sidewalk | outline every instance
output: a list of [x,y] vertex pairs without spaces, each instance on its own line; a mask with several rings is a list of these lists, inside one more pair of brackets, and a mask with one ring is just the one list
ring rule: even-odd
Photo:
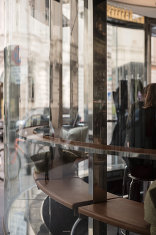
[[3,219],[3,215],[4,207],[3,209],[4,203],[3,205],[4,199],[3,191],[4,193],[3,187],[4,185],[2,181],[0,181],[0,235],[4,234],[3,233],[2,226]]
[[[4,176],[4,170],[3,172],[4,166],[3,168],[4,164],[3,165],[4,161],[4,151],[0,151],[0,230],[0,235],[3,235],[2,224],[3,220],[4,204],[4,183],[1,179],[2,178],[3,180]],[[0,150],[3,148],[3,144],[1,142],[0,145]]]

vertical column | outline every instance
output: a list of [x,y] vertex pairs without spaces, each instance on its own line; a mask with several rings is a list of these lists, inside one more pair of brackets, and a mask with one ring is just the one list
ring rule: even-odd
[[[92,18],[93,22],[93,29],[92,33],[93,37],[93,75],[92,79],[93,89],[93,95],[92,106],[90,105],[93,111],[89,110],[90,114],[92,111],[92,120],[93,142],[98,143],[107,144],[107,66],[106,62],[107,56],[107,48],[106,27],[107,23],[106,14],[107,11],[106,0],[93,0],[91,5],[90,1],[88,1],[88,10],[89,14],[92,7],[93,9],[93,14]],[[107,195],[107,155],[99,155],[95,154],[92,156],[90,156],[89,162],[90,172],[90,176],[89,183],[92,188],[93,200],[95,202],[101,202],[106,201]],[[95,221],[90,219],[89,223],[90,229],[89,230],[89,234],[94,234],[98,235],[103,234],[107,234],[107,226],[101,222]],[[91,18],[87,21],[91,20]]]
[[94,142],[101,142],[99,143],[107,144],[107,68],[106,63],[107,55],[106,50],[107,52],[106,35],[106,23],[107,25],[106,16],[106,0],[101,1],[103,0],[97,1],[98,0],[93,0],[93,112],[93,130]]
[[71,36],[70,49],[70,117],[72,121],[74,121],[78,111],[78,0],[70,0],[70,15],[71,13],[70,22],[70,32]]
[[150,20],[147,18],[145,18],[145,71],[144,78],[145,84],[147,84],[151,83],[151,29]]
[[[106,0],[102,1],[102,0],[98,1],[94,0],[93,3],[93,137],[94,143],[100,143],[107,144],[107,70],[106,61],[107,55],[106,50],[107,52],[106,35],[106,26],[107,22],[106,17]],[[94,158],[94,198],[95,201],[102,201],[106,200],[106,183],[107,161],[107,156],[96,155]]]
[[106,0],[94,0],[92,1],[85,1],[84,6],[84,34],[86,42],[84,40],[84,59],[85,63],[84,67],[85,83],[85,106],[86,120],[88,117],[90,134],[92,135],[94,143],[100,143],[107,144],[107,71],[106,60],[107,56],[106,51],[107,51],[106,36]]
[[[106,41],[106,1],[97,1],[93,0],[93,5],[88,1],[88,15],[93,7],[93,19],[89,18],[88,22],[93,20],[93,77],[90,77],[90,81],[93,85],[93,99],[92,101],[93,105],[88,105],[89,112],[92,112],[93,138],[94,143],[99,143],[107,144],[107,81],[106,77],[107,77],[106,59],[107,55],[106,52],[107,48]],[[90,156],[90,168],[92,168],[92,174],[90,174],[90,185],[93,185],[93,198],[94,202],[106,201],[107,192],[106,181],[107,181],[106,177],[107,167],[107,155],[98,155],[94,154],[94,156]],[[90,111],[90,107],[94,109]]]
[[50,6],[50,58],[50,104],[52,120],[52,124],[54,128],[55,132],[55,136],[57,136],[59,132],[59,129],[62,124],[62,4],[61,0],[60,1],[52,0]]
[[84,119],[87,124],[88,122],[89,134],[89,141],[92,141],[93,139],[93,3],[92,1],[84,0],[84,110]]

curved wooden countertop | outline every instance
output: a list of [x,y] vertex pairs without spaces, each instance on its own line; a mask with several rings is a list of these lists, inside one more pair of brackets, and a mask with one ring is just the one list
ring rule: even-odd
[[146,235],[150,235],[150,227],[148,223],[144,221],[144,208],[143,203],[138,202],[122,198],[116,198],[116,199],[108,201],[106,202],[108,203],[100,203],[84,206],[79,208],[78,211],[81,214],[92,218],[99,221],[110,224],[114,226],[120,227],[120,228],[140,234]]
[[[93,218],[99,221],[123,228],[140,234],[149,235],[149,226],[144,220],[144,213],[143,204],[138,202],[128,200],[109,193],[107,193],[107,202],[98,203],[96,204],[93,203],[92,197],[89,193],[89,185],[81,179],[77,177],[68,177],[56,179],[51,178],[47,181],[45,181],[45,173],[38,174],[34,174],[34,178],[37,185],[40,189],[50,197],[58,202],[71,209],[78,209],[79,213]],[[27,128],[22,135],[25,139],[31,142],[36,143],[41,143],[50,146],[54,147],[57,145],[64,148],[78,150],[78,151],[94,153],[103,154],[118,154],[123,156],[123,152],[128,157],[134,154],[139,154],[152,155],[152,159],[156,159],[156,150],[141,149],[121,147],[117,146],[112,146],[100,144],[88,143],[84,143],[76,141],[64,140],[57,138],[47,136],[43,136],[43,134],[34,134],[34,128]]]
[[[58,202],[71,209],[74,209],[80,206],[91,204],[93,203],[93,201],[92,197],[89,193],[89,187],[88,183],[84,182],[81,178],[77,177],[69,177],[57,179],[51,179],[51,178],[47,181],[45,181],[44,174],[45,173],[42,173],[38,174],[34,173],[34,178],[37,185],[39,189],[40,189],[50,197]],[[107,193],[107,200],[118,198],[119,196],[109,193]]]

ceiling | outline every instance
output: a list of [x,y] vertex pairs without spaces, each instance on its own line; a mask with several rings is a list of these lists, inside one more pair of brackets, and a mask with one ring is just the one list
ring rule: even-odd
[[112,4],[113,6],[120,7],[126,9],[132,10],[133,12],[134,13],[143,16],[154,18],[156,18],[156,0],[150,0],[146,1],[142,0],[137,1],[135,0],[108,0],[108,3]]
[[145,0],[138,0],[140,1],[132,0],[112,0],[112,1],[126,4],[138,6],[149,7],[156,7],[156,0],[147,0],[149,1]]

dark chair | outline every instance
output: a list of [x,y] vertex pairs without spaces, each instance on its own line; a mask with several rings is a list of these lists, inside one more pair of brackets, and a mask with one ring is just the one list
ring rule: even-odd
[[140,192],[142,188],[144,183],[148,184],[150,182],[156,179],[156,164],[154,160],[146,159],[141,158],[141,155],[140,155],[136,158],[124,158],[126,164],[123,181],[123,196],[125,192],[126,182],[127,182],[126,178],[128,177],[130,180],[130,184],[128,192],[128,197],[130,200],[141,201],[142,201],[141,195]]
[[[156,178],[156,166],[154,161],[149,159],[150,160],[141,158],[141,155],[139,155],[138,158],[123,158],[126,164],[125,166],[123,180],[122,192],[122,196],[124,196],[126,191],[127,193],[128,191],[128,199],[140,202],[143,201],[145,193],[146,193],[151,181],[155,180]],[[126,231],[121,230],[119,233],[119,227],[116,234],[119,235],[120,233],[124,235],[129,235],[129,231],[124,230]],[[143,196],[141,196],[141,191],[143,192]],[[146,184],[146,187],[143,186]],[[128,187],[127,185],[128,183]]]

